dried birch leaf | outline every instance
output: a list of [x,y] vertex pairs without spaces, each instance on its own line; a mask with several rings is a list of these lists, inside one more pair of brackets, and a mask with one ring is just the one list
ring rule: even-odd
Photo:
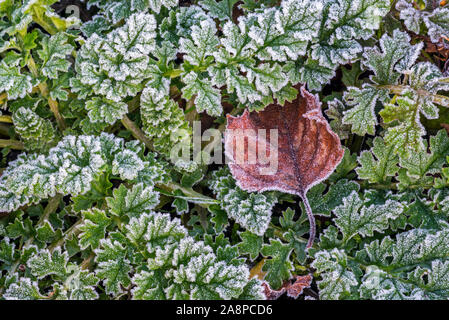
[[304,202],[310,224],[310,236],[308,247],[313,244],[315,233],[315,221],[305,194],[311,187],[324,180],[332,173],[343,157],[344,151],[341,145],[339,137],[332,131],[327,121],[323,116],[321,110],[321,104],[316,96],[311,94],[301,87],[297,99],[283,106],[272,104],[259,113],[245,111],[243,115],[239,117],[228,116],[228,121],[225,136],[225,150],[231,171],[238,184],[241,188],[251,192],[272,190],[276,190],[300,196]]

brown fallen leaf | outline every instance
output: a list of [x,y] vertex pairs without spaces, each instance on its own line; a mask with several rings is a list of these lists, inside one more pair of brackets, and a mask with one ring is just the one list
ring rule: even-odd
[[282,287],[278,290],[273,290],[267,282],[263,282],[262,285],[264,289],[264,294],[267,300],[276,300],[285,293],[286,289],[286,287],[290,284],[287,282],[285,282]]
[[310,288],[312,281],[312,275],[306,275],[304,276],[296,276],[296,279],[294,283],[291,283],[291,281],[285,281],[282,286],[279,290],[273,290],[267,282],[263,282],[262,285],[264,289],[264,293],[268,301],[269,300],[276,300],[282,295],[286,292],[289,297],[296,299],[302,294],[305,288]]
[[292,298],[297,299],[299,295],[303,294],[302,293],[305,288],[310,288],[310,286],[312,282],[312,276],[310,275],[306,275],[304,276],[296,276],[296,281],[287,288],[287,295]]
[[[304,87],[300,87],[300,93],[295,100],[282,106],[275,104],[268,105],[263,111],[250,113],[246,110],[241,117],[227,116],[227,125],[225,135],[225,151],[232,174],[241,188],[251,192],[260,191],[275,190],[301,196],[310,222],[310,233],[307,248],[312,246],[315,235],[315,220],[306,196],[307,191],[314,185],[324,180],[332,173],[343,157],[344,151],[341,145],[339,137],[332,131],[329,124],[322,114],[321,105],[317,97],[309,93]],[[277,168],[273,171],[273,164],[259,155],[265,152],[267,160],[277,158]],[[277,131],[278,143],[274,143]],[[242,145],[242,136],[246,137]]]

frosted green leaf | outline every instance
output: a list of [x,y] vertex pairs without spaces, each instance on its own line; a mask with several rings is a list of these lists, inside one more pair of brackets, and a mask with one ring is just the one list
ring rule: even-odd
[[161,8],[164,7],[168,8],[169,9],[177,6],[178,4],[178,0],[148,0],[149,5],[152,11],[156,13],[159,13]]
[[148,92],[154,102],[158,102],[169,96],[170,85],[171,81],[168,75],[173,69],[171,62],[176,59],[177,49],[172,46],[169,42],[165,41],[160,45],[156,47],[153,54],[157,57],[157,61],[150,60],[150,64],[146,71],[146,76],[150,78],[144,90]]
[[400,13],[400,17],[404,22],[405,26],[410,30],[418,34],[420,33],[420,24],[424,23],[428,30],[428,34],[432,42],[438,43],[442,37],[449,37],[449,9],[446,7],[440,7],[438,2],[433,6],[431,1],[425,1],[427,7],[423,10],[417,10],[411,1],[401,0],[396,4],[396,8]]
[[215,35],[217,31],[214,23],[208,20],[203,20],[205,21],[201,21],[200,26],[194,25],[191,29],[191,36],[192,40],[188,38],[181,38],[180,43],[180,52],[185,53],[184,59],[192,64],[192,65],[201,66],[204,64],[207,57],[212,55],[216,48],[219,43],[218,37]]
[[330,120],[330,124],[333,131],[338,135],[340,139],[344,140],[349,138],[349,134],[351,129],[351,126],[343,123],[343,114],[346,109],[345,103],[336,98],[335,99],[327,103],[328,107],[324,112]]
[[266,297],[263,290],[263,286],[261,285],[261,281],[253,278],[248,283],[243,289],[243,291],[239,297],[237,298],[240,300],[266,300]]
[[25,142],[28,149],[32,150],[41,149],[45,150],[53,144],[56,137],[55,130],[50,121],[42,118],[30,109],[23,107],[21,107],[13,113],[13,121],[16,132],[20,135]]
[[338,0],[336,1],[329,1],[324,4],[323,13],[323,19],[326,21],[320,25],[319,36],[319,42],[312,46],[311,56],[314,60],[318,60],[321,66],[333,69],[338,65],[353,61],[362,50],[362,46],[354,39],[366,39],[371,36],[374,30],[378,29],[379,24],[383,17],[389,10],[389,2],[385,0],[379,0],[375,1],[369,0],[364,0],[355,2],[347,0]]
[[230,174],[228,170],[224,170],[214,171],[210,186],[216,196],[217,200],[220,200],[222,209],[225,210],[229,217],[235,219],[235,221],[251,232],[257,235],[262,236],[265,232],[271,219],[271,212],[277,200],[276,196],[271,193],[248,193],[239,188]]
[[[443,166],[446,162],[446,157],[449,156],[449,139],[446,132],[444,130],[440,130],[437,135],[430,137],[430,154],[425,151],[411,153],[410,157],[406,158],[402,157],[400,159],[400,166],[404,169],[401,169],[398,179],[400,182],[400,188],[406,188],[413,185],[420,185],[424,186],[433,184],[434,177],[431,176],[434,174],[440,173]],[[427,150],[427,142],[424,145],[424,150]]]
[[320,90],[322,86],[326,84],[335,76],[335,72],[333,69],[322,66],[315,60],[308,59],[304,63],[301,59],[295,62],[290,61],[286,63],[284,67],[284,71],[292,83],[296,83],[301,82],[307,84],[310,90]]
[[295,1],[295,0],[282,1],[280,10],[276,12],[276,27],[279,32],[283,33],[287,37],[291,37],[299,40],[308,41],[313,39],[317,36],[321,22],[322,16],[323,5],[320,1],[306,0]]
[[3,238],[3,240],[0,244],[0,261],[1,261],[6,264],[12,264],[14,261],[14,254],[15,246],[14,242],[11,242],[9,238],[5,237],[7,238]]
[[6,300],[35,300],[44,298],[39,292],[38,284],[37,281],[33,281],[30,279],[25,277],[21,277],[17,283],[12,283],[3,295]]
[[131,15],[124,26],[116,29],[103,38],[94,33],[78,51],[75,68],[77,72],[77,81],[71,80],[72,87],[75,92],[79,91],[86,95],[86,86],[92,88],[93,92],[100,95],[106,96],[107,99],[119,102],[124,98],[128,96],[135,96],[143,87],[143,81],[146,77],[146,72],[149,62],[149,55],[155,48],[155,35],[156,21],[152,15],[141,13]]
[[291,271],[293,270],[293,266],[289,258],[293,248],[289,245],[284,244],[278,240],[270,239],[270,244],[266,244],[262,246],[261,253],[266,257],[272,257],[266,260],[261,270],[267,273],[263,279],[268,282],[273,289],[278,289],[282,286],[283,281],[291,278]]
[[210,67],[209,71],[212,76],[212,84],[218,87],[225,85],[227,85],[227,90],[231,93],[236,92],[238,98],[241,103],[258,101],[262,98],[260,93],[257,90],[254,84],[250,83],[247,77],[240,75],[240,70],[236,67],[232,65],[222,69]]
[[57,248],[51,253],[46,249],[39,252],[31,257],[28,261],[27,265],[31,269],[31,273],[39,279],[41,279],[49,275],[52,275],[60,279],[64,279],[68,274],[67,265],[69,257],[66,252],[62,253],[60,248]]
[[67,136],[59,143],[57,147],[50,152],[50,157],[55,155],[62,164],[59,169],[57,181],[57,190],[63,194],[71,194],[73,195],[85,193],[90,189],[90,183],[93,179],[95,174],[100,171],[105,163],[102,157],[101,150],[101,146],[98,140],[91,136]]
[[83,217],[83,222],[78,228],[81,232],[79,235],[79,242],[81,249],[85,249],[89,247],[89,246],[93,249],[98,248],[101,238],[102,240],[105,236],[107,226],[108,227],[112,220],[108,218],[105,212],[96,208],[92,208],[81,213]]
[[11,100],[19,98],[24,98],[27,93],[31,93],[33,87],[37,84],[30,74],[21,74],[19,66],[9,65],[3,61],[0,64],[0,92],[5,92],[8,96],[8,100]]
[[114,24],[120,20],[128,18],[132,14],[134,10],[132,3],[135,1],[121,0],[92,0],[88,2],[89,7],[96,6],[106,13],[108,18],[111,19]]
[[162,283],[163,279],[162,275],[143,270],[134,275],[132,279],[132,283],[136,286],[132,290],[133,299],[140,300],[165,300],[165,294],[163,286],[162,288]]
[[126,215],[129,217],[137,217],[146,212],[148,212],[155,208],[159,201],[159,193],[153,190],[152,186],[145,186],[141,183],[134,185],[131,189],[127,189],[123,184],[118,188],[114,189],[113,193],[113,197],[105,198],[111,213],[119,217]]
[[201,79],[198,74],[192,71],[183,77],[183,82],[187,84],[182,90],[183,98],[190,99],[194,96],[196,96],[194,101],[197,111],[200,112],[206,111],[209,115],[214,116],[218,116],[222,114],[221,96],[220,92],[217,88],[213,87],[211,82],[207,79]]
[[214,53],[214,56],[218,62],[224,63],[228,64],[229,60],[233,57],[238,56],[246,57],[250,55],[250,50],[253,50],[252,46],[253,47],[251,39],[249,35],[249,26],[245,24],[243,20],[237,25],[230,21],[226,22],[223,27],[223,37],[219,38],[222,45],[227,50],[220,50]]
[[343,240],[346,242],[354,236],[358,234],[364,237],[372,236],[375,231],[381,232],[389,227],[389,220],[392,220],[398,217],[403,211],[403,207],[399,202],[388,200],[382,205],[373,204],[367,207],[359,197],[357,192],[353,191],[350,196],[345,198],[342,205],[334,209],[334,213],[337,217],[333,220],[343,234]]
[[201,0],[199,3],[200,6],[209,12],[209,15],[222,21],[228,20],[232,20],[233,7],[239,0]]
[[127,231],[126,235],[130,241],[137,244],[144,243],[148,252],[153,253],[159,248],[164,248],[169,246],[174,243],[179,241],[187,236],[186,230],[181,224],[179,219],[171,219],[169,215],[150,212],[146,212],[136,217],[131,219],[127,227],[126,226]]
[[426,268],[418,267],[412,275],[410,275],[410,278],[416,281],[422,289],[415,289],[415,297],[425,300],[440,300],[445,299],[449,294],[449,261],[434,260],[436,261],[432,261],[430,268]]
[[73,49],[71,45],[67,43],[68,40],[66,34],[60,32],[50,37],[44,37],[41,42],[42,49],[37,51],[40,59],[42,60],[41,71],[43,75],[51,79],[57,79],[60,72],[67,72],[71,64],[66,58],[70,55]]
[[247,76],[251,84],[254,80],[257,90],[259,91],[264,95],[269,95],[270,91],[277,92],[287,85],[289,80],[287,76],[282,72],[282,69],[279,64],[274,64],[270,67],[271,66],[267,63],[261,64],[255,68],[254,67],[242,68],[242,70],[247,72]]
[[[50,150],[47,156],[41,155],[19,156],[17,160],[13,161],[0,178],[0,211],[12,211],[25,204],[38,201],[55,195],[56,191],[65,195],[74,195],[83,194],[90,190],[92,181],[101,173],[115,165],[119,174],[128,177],[137,178],[147,182],[152,179],[160,180],[160,170],[155,172],[157,166],[153,160],[149,159],[149,163],[139,158],[135,152],[123,147],[123,140],[107,134],[103,133],[99,137],[91,136],[67,136],[55,147]],[[119,164],[123,165],[119,170]]]
[[315,259],[312,264],[312,267],[316,269],[321,275],[322,279],[317,283],[320,290],[320,299],[329,300],[336,300],[351,295],[352,287],[357,285],[358,283],[356,276],[352,271],[347,269],[348,257],[344,251],[335,248],[331,251],[320,251],[315,254]]
[[45,242],[50,243],[56,240],[57,239],[62,237],[61,230],[55,230],[52,225],[48,222],[45,222],[44,224],[36,229],[36,238],[37,240]]
[[112,173],[120,175],[121,178],[125,180],[132,180],[136,178],[138,174],[138,172],[144,168],[144,163],[135,152],[126,149],[118,153],[117,153],[112,163]]
[[168,292],[168,297],[176,298],[180,289],[178,284],[184,283],[190,285],[190,298],[203,300],[206,299],[229,299],[238,297],[242,292],[244,285],[248,282],[249,272],[247,268],[243,266],[235,266],[229,265],[222,261],[218,262],[210,247],[201,242],[195,242],[191,237],[180,239],[179,247],[174,250],[173,255],[173,265],[179,267],[169,272],[174,281],[174,285]]
[[363,64],[376,74],[370,78],[375,84],[397,84],[401,72],[409,70],[416,60],[421,51],[423,44],[419,43],[415,45],[410,45],[410,38],[407,33],[395,30],[392,38],[385,33],[380,40],[380,45],[381,51],[376,47],[365,49]]
[[[420,111],[424,114],[427,119],[437,119],[439,114],[438,108],[434,103],[432,94],[436,94],[440,91],[449,90],[449,83],[443,81],[444,79],[443,75],[437,66],[428,62],[422,62],[415,65],[411,68],[408,81],[410,86],[413,88],[421,106]],[[449,98],[439,94],[438,104],[445,106],[449,106]]]
[[85,22],[81,25],[80,29],[84,35],[84,36],[89,37],[93,35],[95,33],[100,34],[104,31],[110,30],[110,26],[106,17],[99,15],[94,15],[91,20]]
[[94,98],[86,102],[86,110],[88,110],[88,115],[91,122],[105,122],[112,125],[117,121],[115,120],[121,119],[128,111],[128,107],[126,103],[122,102],[117,102],[98,97],[94,97]]
[[396,3],[396,9],[399,11],[400,15],[399,14],[400,19],[404,20],[404,23],[408,30],[409,30],[418,34],[420,33],[421,13],[420,11],[415,9],[410,1],[405,0],[401,0]]
[[390,9],[390,2],[386,0],[363,0],[359,1],[343,0],[339,0],[335,1],[329,1],[326,24],[325,25],[326,29],[331,30],[332,34],[330,41],[332,43],[337,39],[345,39],[358,38],[367,39],[373,32],[373,31],[378,29],[383,17],[387,14]]
[[423,19],[425,23],[428,28],[428,33],[431,39],[435,43],[439,41],[441,37],[449,37],[449,10],[446,6],[446,8],[439,8],[435,9],[432,13],[424,17]]
[[360,166],[356,170],[359,178],[367,180],[371,183],[383,183],[388,182],[388,177],[396,176],[395,175],[399,169],[397,165],[399,160],[397,156],[394,152],[394,146],[390,145],[391,146],[386,145],[382,138],[376,137],[373,142],[373,146],[371,150],[362,152],[358,159]]
[[324,183],[319,184],[311,188],[308,192],[308,199],[313,212],[316,215],[330,216],[332,211],[338,206],[342,204],[343,199],[348,196],[354,191],[359,191],[360,187],[357,183],[353,181],[349,181],[345,179],[341,179],[335,183],[330,185],[326,193],[323,194],[327,187]]
[[368,134],[374,135],[375,131],[375,127],[378,123],[374,109],[378,100],[383,100],[386,96],[386,92],[382,90],[379,90],[369,85],[364,85],[361,89],[354,87],[349,87],[347,92],[345,92],[344,98],[348,105],[353,107],[352,108],[343,112],[344,115],[342,120],[344,124],[348,124],[351,125],[351,131],[361,136]]
[[67,284],[68,289],[69,293],[68,299],[73,300],[95,300],[99,298],[99,296],[94,287],[98,284],[99,280],[94,274],[84,270],[77,270],[74,276],[69,278],[70,281]]
[[[148,136],[153,140],[155,149],[160,152],[169,156],[172,146],[180,142],[191,134],[191,130],[188,123],[185,119],[184,112],[174,100],[167,97],[160,100],[154,100],[151,88],[145,88],[141,96],[141,114],[143,122],[143,129]],[[179,134],[183,131],[186,135]]]
[[124,26],[111,32],[106,38],[102,45],[99,55],[99,63],[102,69],[106,71],[108,75],[118,81],[124,81],[128,76],[133,77],[140,76],[148,63],[148,54],[155,49],[155,43],[154,39],[156,35],[155,31],[156,25],[155,18],[149,14],[140,13],[131,15],[127,20]]
[[333,69],[340,64],[346,64],[354,61],[358,53],[362,52],[362,47],[357,41],[353,40],[335,40],[333,44],[329,45],[324,44],[320,43],[313,46],[311,55],[312,59],[317,60],[320,66],[329,68]]
[[399,154],[402,157],[407,157],[412,153],[416,154],[424,150],[424,145],[422,137],[426,132],[424,127],[420,122],[419,118],[421,105],[416,101],[406,96],[401,96],[396,99],[396,103],[395,105],[388,103],[384,105],[384,109],[379,113],[387,124],[395,120],[399,120],[399,124],[388,129],[384,139],[387,145],[394,146],[394,152]]
[[22,11],[21,4],[13,1],[3,1],[0,5],[0,16],[3,19],[2,24],[2,29],[0,32],[0,36],[7,34],[11,37],[17,33],[26,30],[29,24],[33,22],[33,17],[29,14]]
[[179,41],[180,37],[186,38],[190,38],[190,30],[192,26],[196,25],[200,25],[201,21],[207,20],[212,21],[212,18],[208,16],[204,10],[200,7],[195,5],[184,7],[180,7],[176,10],[172,10],[164,19],[160,25],[161,31],[160,33],[163,39],[169,41],[177,46]]
[[132,270],[130,262],[126,257],[127,251],[120,242],[107,239],[102,239],[100,243],[100,248],[95,250],[96,256],[95,260],[98,264],[96,271],[96,275],[101,278],[105,286],[106,292],[109,294],[118,294],[122,291],[121,286],[125,287],[129,286],[131,282],[129,274]]
[[[262,13],[257,16],[257,24],[250,27],[248,35],[254,40],[256,52],[259,59],[264,60],[286,61],[288,58],[295,59],[300,55],[304,55],[306,51],[307,40],[311,38],[316,31],[316,24],[318,20],[313,16],[314,11],[310,12],[311,16],[308,16],[308,11],[304,8],[295,7],[290,0],[289,5],[284,6],[285,16],[273,8],[267,9]],[[312,5],[307,8],[312,10],[316,7]],[[303,23],[294,23],[299,19]],[[308,23],[315,26],[309,27]]]
[[242,240],[243,241],[238,244],[239,252],[241,254],[248,254],[251,260],[253,260],[257,258],[262,247],[263,242],[263,238],[248,231],[244,231],[244,232],[239,233],[239,235]]

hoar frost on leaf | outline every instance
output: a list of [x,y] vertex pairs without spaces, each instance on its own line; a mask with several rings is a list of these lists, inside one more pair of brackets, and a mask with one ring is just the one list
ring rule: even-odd
[[221,207],[225,210],[229,217],[234,219],[238,223],[248,230],[258,235],[263,235],[268,227],[271,220],[271,211],[277,201],[277,197],[271,193],[249,193],[239,188],[232,177],[228,170],[223,169],[213,173],[210,186],[217,198],[221,203]]
[[[249,270],[242,264],[237,265],[218,260],[212,248],[201,241],[197,242],[187,234],[187,232],[178,219],[171,219],[168,215],[152,212],[148,212],[130,220],[125,232],[126,239],[121,237],[120,242],[107,239],[101,241],[101,248],[96,250],[97,256],[96,260],[99,264],[100,269],[97,274],[105,283],[108,293],[119,294],[121,286],[127,286],[132,283],[134,287],[131,292],[135,299],[226,299],[237,298],[243,293],[243,289],[249,281]],[[134,250],[143,253],[147,258],[146,264],[149,269],[137,271],[133,276],[130,275],[133,269],[131,261],[127,258],[128,254],[133,254]]]
[[433,1],[429,0],[423,2],[427,5],[421,10],[416,8],[411,0],[401,0],[396,3],[396,8],[400,14],[400,18],[404,21],[405,25],[409,30],[419,34],[421,30],[420,25],[424,23],[428,30],[428,34],[432,42],[436,43],[443,37],[449,37],[449,7],[439,7],[437,1],[437,6],[434,6]]
[[56,192],[66,195],[75,195],[87,193],[95,176],[109,170],[121,175],[125,179],[138,179],[139,172],[145,170],[149,163],[131,150],[124,149],[124,140],[102,132],[101,137],[89,136],[67,136],[55,147],[50,150],[47,156],[41,155],[37,156],[21,157],[13,162],[1,177],[0,198],[0,211],[5,212],[12,211],[25,204],[54,196]]

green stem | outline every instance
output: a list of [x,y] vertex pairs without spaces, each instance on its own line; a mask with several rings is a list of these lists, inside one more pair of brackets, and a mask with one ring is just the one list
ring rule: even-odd
[[380,85],[376,88],[382,89],[386,89],[390,91],[391,93],[401,95],[405,90],[409,89],[413,89],[419,96],[423,96],[430,97],[434,103],[445,106],[445,102],[449,101],[449,97],[443,96],[445,95],[434,94],[422,89],[417,90],[405,85]]
[[[180,184],[173,182],[167,182],[169,183],[160,184],[156,185],[161,189],[167,191],[171,193],[176,190],[181,190],[186,196],[199,199],[210,203],[200,203],[199,206],[206,208],[210,205],[211,202],[216,202],[216,200],[209,197],[203,195],[195,191],[191,188],[183,188]],[[125,128],[129,130],[135,138],[142,142],[146,145],[149,150],[154,150],[153,145],[151,141],[137,125],[125,115],[122,119],[122,123],[125,127]]]
[[57,241],[52,243],[48,248],[49,251],[52,252],[58,247],[62,246],[65,242],[65,238],[66,239],[72,234],[76,236],[77,235],[81,232],[78,228],[78,227],[83,221],[83,219],[80,219],[75,223],[64,233],[63,237],[58,240]]
[[135,138],[144,143],[147,148],[151,150],[155,150],[151,141],[139,127],[131,120],[125,115],[121,120],[122,124],[124,125],[126,129],[130,131],[134,137]]
[[[59,107],[57,101],[51,98],[49,93],[49,89],[46,83],[47,82],[42,82],[38,84],[39,89],[42,95],[45,99],[47,99],[49,106],[55,117],[59,128],[63,132],[66,128],[66,126],[63,118],[59,112]],[[30,55],[27,65],[30,70],[35,77],[38,78],[39,74],[38,69],[33,59]]]
[[6,92],[2,93],[0,95],[0,104],[2,104],[7,101],[8,96]]
[[12,149],[19,150],[23,150],[24,148],[24,144],[20,141],[14,140],[10,140],[0,139],[0,148],[4,148],[8,147]]
[[[39,227],[40,227],[44,225],[48,220],[49,216],[57,210],[61,201],[63,197],[61,194],[58,194],[53,197],[49,199],[47,206],[45,207],[44,211],[39,220],[35,226],[36,231]],[[35,238],[36,237],[31,237],[26,241],[24,246],[26,247],[32,244]]]
[[214,199],[197,192],[191,188],[187,188],[183,187],[179,184],[174,182],[170,182],[162,184],[157,184],[157,187],[163,190],[167,191],[171,193],[176,190],[178,190],[182,191],[184,195],[201,200],[205,202],[210,202],[208,203],[198,203],[198,205],[204,208],[208,208],[209,207],[211,202],[216,202],[216,200]]
[[7,123],[13,123],[11,116],[7,115],[0,115],[0,122]]

